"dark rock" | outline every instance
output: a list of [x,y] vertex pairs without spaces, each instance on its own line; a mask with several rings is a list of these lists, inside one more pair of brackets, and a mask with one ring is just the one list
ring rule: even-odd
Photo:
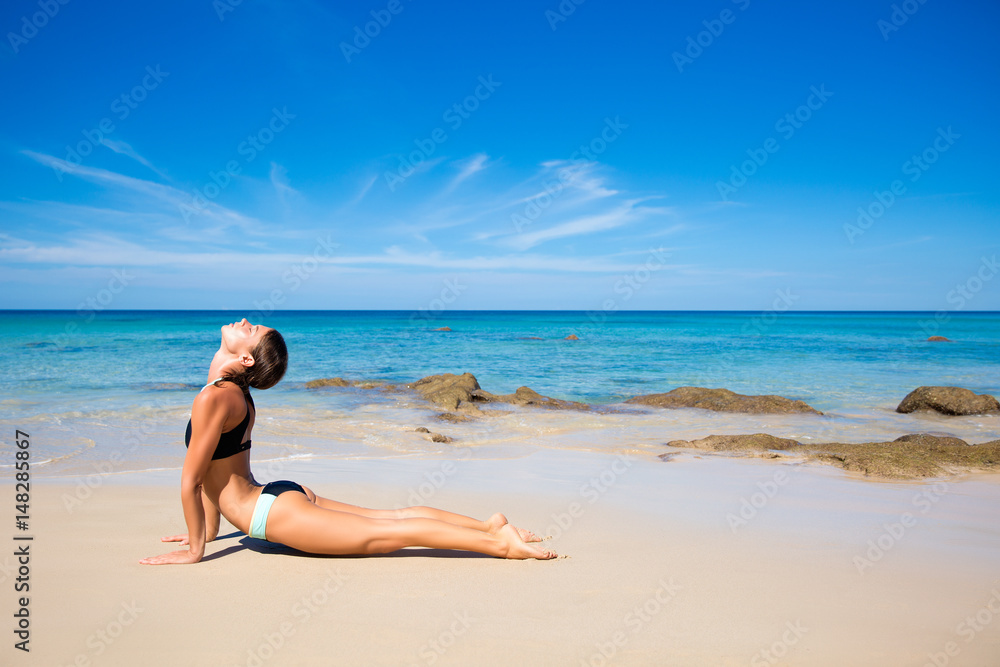
[[564,338],[564,340],[579,340],[578,336],[577,336],[574,334],[570,334],[570,335]]
[[909,393],[895,410],[900,413],[909,413],[920,410],[929,410],[948,415],[972,415],[1000,411],[1000,404],[995,397],[987,394],[976,394],[970,390],[958,387],[922,386]]
[[566,409],[589,410],[590,406],[584,403],[551,398],[539,394],[528,387],[522,385],[513,394],[503,395],[495,395],[482,389],[472,392],[472,399],[482,402],[501,402],[521,406],[541,407],[551,409]]
[[442,434],[438,433],[431,433],[431,439],[433,442],[446,443],[452,442],[452,438]]
[[952,342],[951,340],[943,336],[938,336],[930,336],[927,340],[927,342]]
[[428,376],[408,385],[427,400],[448,410],[456,410],[461,403],[472,403],[472,392],[481,388],[472,373],[465,373],[461,375],[447,374]]
[[336,387],[346,387],[353,386],[354,382],[338,377],[332,378],[324,378],[306,382],[305,386],[308,388],[329,387],[329,386]]
[[922,447],[933,447],[941,445],[952,446],[969,446],[969,443],[959,438],[948,436],[936,436],[929,434],[907,434],[895,439],[893,442],[898,442],[908,443]]
[[418,427],[414,429],[415,432],[424,433],[430,433],[429,429],[425,427]]
[[680,440],[668,442],[667,446],[698,449],[721,452],[762,452],[774,450],[789,450],[801,444],[794,440],[776,437],[768,434],[759,433],[748,435],[712,435],[696,440],[688,441]]
[[469,416],[448,412],[447,412],[436,415],[437,419],[451,423],[458,423],[467,422],[471,420]]
[[681,387],[666,393],[636,396],[627,400],[626,403],[669,408],[692,407],[724,412],[766,414],[781,414],[800,413],[823,414],[800,400],[794,400],[774,395],[748,396],[738,394],[726,389],[713,389],[694,387]]
[[835,465],[849,471],[862,473],[867,476],[895,479],[915,479],[940,476],[960,470],[994,470],[1000,467],[1000,439],[973,446],[956,437],[925,434],[908,434],[889,442],[843,443],[803,443],[766,434],[713,436],[691,441],[670,441],[667,446],[698,449],[715,452],[734,452],[752,456],[771,458],[779,457],[773,450],[791,451],[806,455],[808,459]]

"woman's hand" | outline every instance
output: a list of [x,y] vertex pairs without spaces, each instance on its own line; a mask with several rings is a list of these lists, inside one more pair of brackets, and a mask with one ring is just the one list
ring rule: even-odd
[[140,564],[154,565],[169,564],[191,564],[199,562],[202,557],[188,550],[180,550],[158,556],[145,558],[139,561]]
[[189,544],[189,539],[188,534],[183,534],[179,535],[160,538],[162,542],[180,542],[180,545],[185,545]]

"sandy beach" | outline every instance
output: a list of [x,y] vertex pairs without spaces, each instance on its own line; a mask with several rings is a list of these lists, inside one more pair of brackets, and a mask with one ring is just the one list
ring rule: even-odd
[[[315,557],[249,538],[226,523],[202,562],[192,566],[140,566],[138,559],[167,551],[158,537],[185,531],[179,500],[179,470],[92,479],[89,494],[74,480],[45,481],[34,486],[30,654],[5,648],[5,665],[100,665],[171,664],[211,665],[748,665],[989,665],[1000,661],[1000,523],[1000,474],[979,474],[927,481],[890,483],[861,479],[829,467],[683,453],[666,463],[648,458],[546,451],[508,460],[397,459],[290,462],[282,472],[328,497],[372,507],[404,506],[411,499],[479,517],[503,510],[513,523],[553,536],[547,543],[565,557],[552,561],[506,561],[469,553],[411,549],[380,557]],[[7,556],[3,578],[11,580],[13,559]]]

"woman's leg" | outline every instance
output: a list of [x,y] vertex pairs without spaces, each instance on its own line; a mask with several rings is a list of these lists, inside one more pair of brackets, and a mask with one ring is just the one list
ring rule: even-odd
[[386,553],[410,546],[467,550],[499,557],[523,559],[528,558],[546,559],[555,557],[556,553],[526,544],[519,536],[513,526],[505,525],[494,534],[430,518],[372,518],[352,513],[323,508],[298,492],[286,492],[276,498],[267,517],[266,538],[309,553],[346,555]]
[[[495,535],[504,525],[508,524],[507,518],[502,513],[496,513],[484,522],[470,517],[427,506],[417,506],[391,510],[370,509],[348,504],[318,496],[310,489],[303,487],[310,498],[317,505],[323,508],[354,514],[368,518],[391,519],[414,518],[427,518],[446,522],[458,526],[470,528]],[[527,542],[542,541],[531,531],[515,527],[522,540]]]

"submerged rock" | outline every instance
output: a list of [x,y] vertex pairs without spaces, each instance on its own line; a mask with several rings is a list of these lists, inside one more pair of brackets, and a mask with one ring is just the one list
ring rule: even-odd
[[332,378],[322,378],[306,382],[305,386],[309,388],[330,387],[345,387],[354,386],[354,382],[338,377]]
[[1000,411],[1000,402],[993,396],[986,394],[976,394],[970,390],[958,387],[926,386],[921,386],[909,393],[895,409],[900,413],[909,413],[921,410],[929,410],[948,415],[968,415],[981,414],[989,412]]
[[[447,373],[439,375],[429,376],[407,385],[427,400],[450,411],[437,417],[446,421],[467,421],[469,414],[478,416],[483,414],[476,404],[491,403],[505,403],[521,406],[530,406],[554,409],[568,409],[589,410],[590,406],[584,403],[556,399],[544,396],[525,386],[518,388],[514,393],[506,395],[497,395],[482,389],[475,377],[470,372],[459,375]],[[451,411],[459,410],[466,415],[455,415]]]
[[369,389],[378,388],[388,390],[392,390],[392,385],[384,381],[378,380],[348,380],[338,377],[332,378],[323,378],[306,382],[305,387],[310,388],[333,387],[352,387],[362,389]]
[[496,395],[481,389],[472,393],[474,400],[485,402],[501,402],[521,406],[531,406],[552,409],[566,409],[589,410],[590,406],[584,403],[551,398],[540,394],[525,385],[517,389],[514,393],[505,395]]
[[446,327],[441,327],[433,330],[436,331],[449,332],[453,330],[449,327],[445,326]]
[[466,422],[471,420],[469,416],[448,412],[447,412],[436,415],[437,419],[451,423],[459,423]]
[[579,340],[578,336],[574,334],[570,334],[570,335],[564,338],[564,340]]
[[424,433],[430,433],[429,429],[425,427],[418,427],[414,429],[415,432]]
[[668,442],[668,446],[718,452],[732,452],[748,456],[779,457],[772,450],[790,451],[805,455],[808,459],[834,465],[849,471],[862,473],[867,476],[895,479],[915,479],[941,476],[957,470],[990,470],[1000,468],[1000,439],[972,446],[960,438],[927,434],[908,434],[888,442],[846,443],[805,443],[764,434],[711,436],[691,441],[679,440]]
[[936,336],[930,336],[927,340],[927,342],[952,342],[951,340],[943,336],[939,336],[935,335]]
[[667,446],[699,449],[711,451],[754,452],[777,450],[788,450],[800,445],[798,441],[782,438],[767,434],[760,433],[748,435],[712,435],[696,440],[688,441],[680,440],[668,442]]
[[449,443],[453,441],[451,437],[438,433],[431,433],[431,439],[433,442],[444,443]]
[[724,388],[712,389],[696,387],[681,387],[666,393],[642,395],[628,399],[625,403],[647,405],[656,407],[675,408],[691,407],[724,412],[763,414],[786,414],[797,413],[824,414],[802,401],[774,395],[749,396],[736,393]]

